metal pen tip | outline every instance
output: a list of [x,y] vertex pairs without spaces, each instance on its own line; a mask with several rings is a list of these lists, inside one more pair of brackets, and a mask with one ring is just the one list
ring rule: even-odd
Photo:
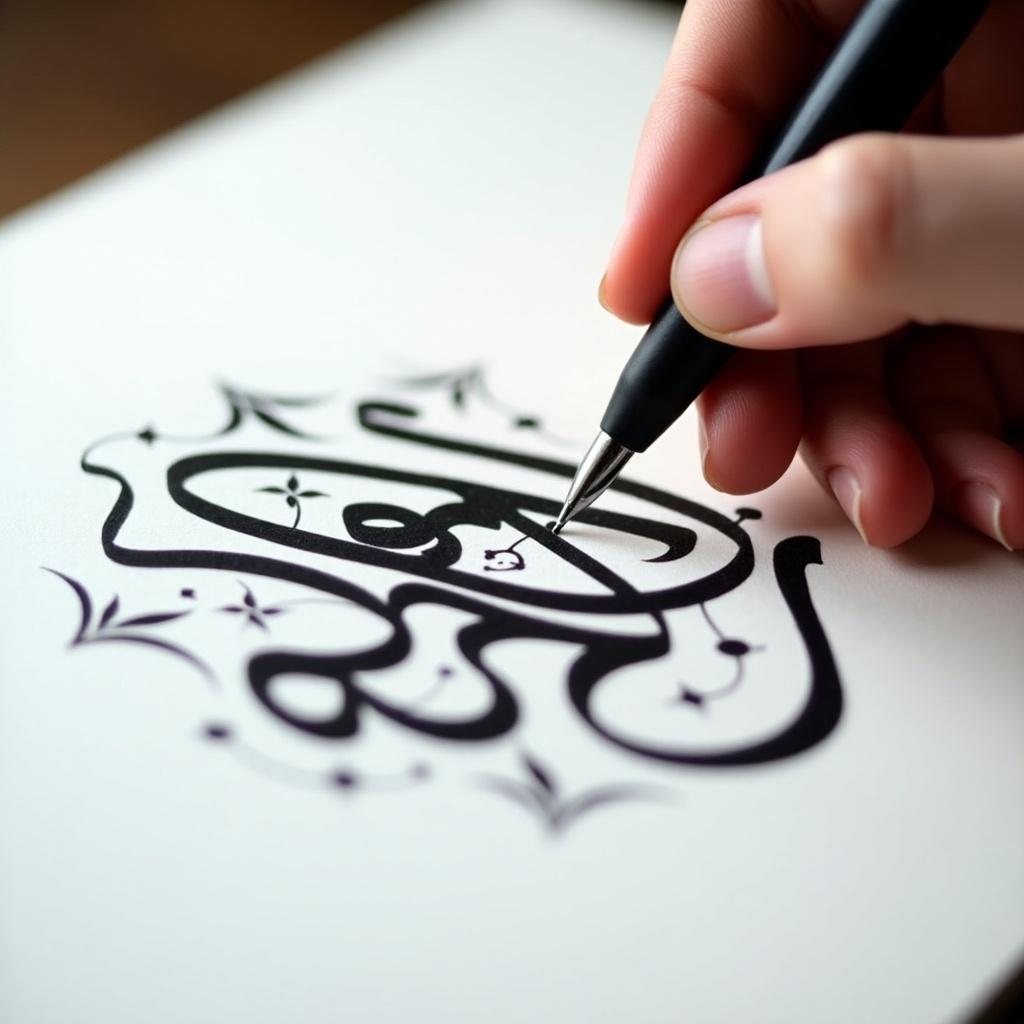
[[554,534],[559,534],[565,525],[587,508],[611,485],[634,452],[619,443],[602,431],[595,440],[581,462],[570,486],[565,502],[552,528]]

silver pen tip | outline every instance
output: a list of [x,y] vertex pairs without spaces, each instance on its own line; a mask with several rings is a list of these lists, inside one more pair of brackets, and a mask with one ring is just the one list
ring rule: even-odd
[[634,452],[617,442],[602,431],[591,446],[578,468],[561,511],[552,527],[553,534],[559,534],[566,524],[580,514],[610,486]]

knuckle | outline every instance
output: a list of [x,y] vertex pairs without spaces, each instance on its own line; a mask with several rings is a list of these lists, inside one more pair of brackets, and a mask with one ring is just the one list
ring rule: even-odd
[[828,255],[824,269],[836,286],[862,292],[883,290],[899,263],[899,254],[905,243],[901,235],[903,212],[907,209],[911,184],[911,170],[906,148],[896,139],[882,135],[869,135],[834,143],[823,150],[820,156],[820,227],[825,234],[824,247]]

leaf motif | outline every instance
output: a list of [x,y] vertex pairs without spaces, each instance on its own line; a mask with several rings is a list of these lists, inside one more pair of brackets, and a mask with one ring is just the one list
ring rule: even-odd
[[297,503],[297,498],[293,495],[289,494],[286,498],[286,504],[290,507],[295,507]]
[[245,612],[246,609],[238,605],[227,605],[219,608],[220,611],[236,614]]
[[290,492],[296,492],[299,487],[299,482],[297,476],[293,473],[289,478],[287,482],[287,487]]
[[411,388],[425,388],[436,387],[450,382],[453,376],[451,372],[442,372],[433,374],[414,375],[395,378],[398,384]]
[[310,396],[306,397],[284,396],[263,396],[262,401],[274,406],[279,406],[285,408],[306,408],[321,404],[327,400],[327,396]]
[[285,489],[275,486],[270,486],[266,487],[257,488],[256,492],[270,493],[282,495],[286,493]]
[[293,437],[307,438],[311,436],[290,426],[262,408],[253,406],[252,411],[254,416],[270,428]]
[[79,601],[81,614],[78,630],[73,640],[72,645],[79,643],[89,627],[92,613],[92,603],[87,590],[81,583],[69,576],[56,570],[44,566],[43,569],[61,579],[71,587]]
[[461,382],[454,384],[452,389],[451,396],[452,401],[455,407],[461,409],[465,406],[465,394]]
[[182,612],[154,613],[137,616],[122,621],[117,624],[118,628],[155,625],[172,621],[189,614],[189,612],[186,611]]
[[104,642],[123,643],[132,643],[160,649],[173,654],[187,661],[206,677],[211,684],[216,685],[216,677],[208,665],[185,648],[161,639],[144,635],[107,634],[92,637],[89,642],[96,643]]
[[243,601],[246,606],[250,608],[254,608],[257,602],[252,592],[248,587],[244,587],[245,594],[244,595]]
[[525,766],[530,775],[539,783],[541,787],[551,795],[555,795],[557,788],[550,776],[540,765],[540,764],[528,755],[524,753],[522,759]]
[[98,628],[102,629],[108,624],[119,609],[119,597],[115,595],[103,612],[99,621]]
[[312,498],[330,496],[323,492],[312,490],[306,490],[299,492],[297,496],[301,498]]
[[264,616],[270,616],[277,615],[283,613],[286,609],[273,607],[271,608],[266,608],[262,609],[261,614]]
[[557,830],[567,826],[588,811],[614,803],[636,800],[646,800],[655,799],[662,795],[653,787],[641,785],[622,784],[602,787],[581,794],[564,804],[554,815],[553,827]]
[[528,811],[536,815],[550,826],[550,814],[537,791],[521,783],[495,776],[486,775],[479,778],[480,785],[515,802]]

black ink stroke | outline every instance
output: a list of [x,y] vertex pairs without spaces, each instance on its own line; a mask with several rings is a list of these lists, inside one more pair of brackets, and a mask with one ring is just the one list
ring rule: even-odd
[[80,624],[68,647],[74,647],[102,643],[124,643],[145,646],[163,651],[184,660],[194,668],[212,685],[216,685],[216,679],[210,667],[201,659],[179,644],[140,631],[180,619],[190,614],[191,610],[146,613],[116,618],[120,608],[119,598],[116,594],[102,612],[96,624],[92,623],[93,603],[88,591],[79,581],[60,571],[44,567],[46,571],[64,581],[77,596],[80,607]]
[[599,733],[612,742],[637,754],[658,760],[697,766],[724,767],[753,765],[795,756],[818,744],[834,729],[841,715],[842,693],[834,660],[825,634],[811,600],[806,577],[807,565],[821,564],[820,543],[812,537],[793,537],[779,543],[774,550],[773,565],[776,581],[807,651],[811,676],[807,699],[794,721],[778,734],[764,741],[730,750],[712,751],[668,751],[618,735],[596,720],[592,709],[594,693],[601,678],[577,662],[570,671],[569,686],[570,697],[582,717]]
[[446,394],[450,405],[459,412],[465,413],[470,399],[474,399],[484,406],[504,417],[511,429],[518,431],[528,430],[557,444],[566,444],[566,439],[560,438],[546,430],[540,417],[534,414],[523,414],[497,397],[489,387],[484,369],[481,365],[475,364],[450,370],[431,371],[401,375],[393,378],[393,382],[400,387],[416,391],[427,391],[436,390]]
[[559,834],[584,815],[599,808],[621,803],[665,798],[667,792],[659,787],[641,784],[610,784],[589,788],[571,797],[563,797],[560,788],[550,769],[543,767],[536,758],[524,753],[521,758],[526,780],[522,781],[491,774],[477,776],[477,784],[509,800],[537,818],[548,831],[554,834]]
[[284,784],[317,789],[329,788],[348,794],[364,790],[391,791],[405,789],[427,780],[431,773],[428,765],[419,761],[403,772],[385,774],[367,772],[351,768],[336,768],[323,772],[298,767],[270,756],[257,748],[243,742],[234,729],[223,723],[217,722],[206,725],[201,732],[203,739],[229,750],[237,762],[264,776]]
[[244,593],[241,604],[222,605],[218,610],[225,613],[242,617],[243,625],[252,625],[264,632],[270,632],[266,619],[281,614],[285,609],[279,606],[265,605],[260,602],[248,586],[239,581]]
[[[173,463],[167,471],[168,494],[181,508],[226,530],[267,541],[279,548],[316,553],[341,566],[351,562],[399,571],[405,578],[380,598],[337,573],[286,559],[226,550],[139,550],[123,545],[118,537],[134,505],[134,492],[124,475],[91,459],[91,448],[82,459],[83,471],[116,481],[120,492],[100,532],[105,554],[119,564],[152,568],[203,568],[260,576],[295,583],[356,604],[388,625],[391,635],[374,649],[342,654],[281,650],[261,651],[248,661],[249,684],[256,699],[281,721],[308,734],[337,739],[356,737],[366,711],[421,735],[456,741],[485,741],[507,734],[519,720],[518,702],[511,686],[488,665],[484,655],[489,646],[506,639],[554,640],[582,647],[565,680],[569,696],[582,721],[606,741],[644,757],[679,764],[717,766],[753,764],[798,754],[823,739],[839,720],[841,696],[834,663],[807,589],[806,566],[821,563],[816,540],[794,537],[776,547],[774,565],[778,585],[809,655],[810,679],[806,704],[793,723],[768,740],[728,750],[690,751],[637,742],[595,720],[592,702],[602,683],[622,668],[662,658],[671,648],[665,612],[711,601],[740,585],[754,569],[753,548],[741,522],[757,512],[743,509],[736,521],[694,502],[630,480],[618,480],[612,489],[704,525],[732,542],[737,550],[722,567],[699,579],[642,592],[574,544],[566,534],[555,536],[528,512],[542,519],[556,514],[561,502],[464,480],[333,459],[246,451],[196,454]],[[339,474],[366,481],[381,480],[448,491],[457,499],[422,514],[377,503],[358,503],[343,510],[351,541],[267,522],[202,498],[188,487],[202,473],[239,466]],[[411,608],[432,605],[467,613],[474,620],[456,632],[455,645],[488,694],[483,708],[460,716],[433,714],[421,704],[401,704],[381,697],[359,681],[363,674],[393,667],[408,658],[414,643],[405,617]],[[588,577],[601,589],[597,594],[558,591],[456,568],[462,547],[452,528],[462,525],[516,530],[533,550],[541,549]],[[414,430],[415,408],[387,402],[364,402],[358,406],[358,422],[369,432],[418,445],[485,459],[489,465],[517,465],[565,479],[575,472],[572,464]],[[274,699],[272,681],[287,673],[300,673],[340,689],[340,710],[331,720],[306,720]],[[591,508],[579,523],[659,541],[679,559],[694,546],[691,529],[656,520]],[[543,615],[543,611],[649,616],[651,631],[621,636],[585,621]]]
[[679,692],[673,703],[679,703],[706,711],[709,702],[717,701],[735,692],[743,682],[745,671],[745,659],[748,654],[764,649],[762,645],[753,645],[739,638],[726,636],[714,620],[705,604],[701,603],[700,610],[705,621],[717,639],[716,650],[721,654],[734,660],[733,678],[727,683],[714,690],[695,689],[685,683],[681,684]]
[[286,504],[289,508],[294,509],[295,515],[292,525],[293,529],[297,527],[301,518],[302,500],[329,497],[325,492],[309,489],[302,489],[297,476],[292,472],[284,487],[274,485],[257,488],[257,492],[267,493],[284,496]]

